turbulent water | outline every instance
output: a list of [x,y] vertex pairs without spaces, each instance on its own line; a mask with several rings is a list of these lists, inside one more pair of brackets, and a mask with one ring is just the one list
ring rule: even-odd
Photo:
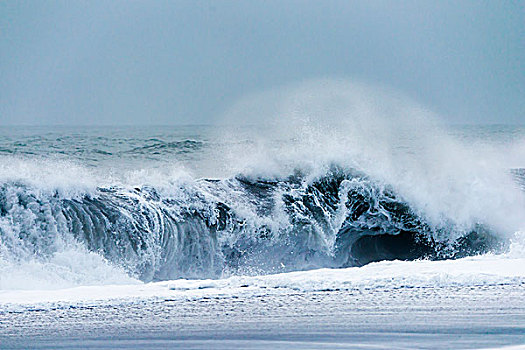
[[402,130],[386,142],[382,133],[356,137],[356,130],[331,135],[312,133],[310,126],[293,133],[283,133],[267,127],[220,128],[209,126],[178,127],[65,128],[7,127],[0,130],[0,289],[56,288],[81,285],[127,283],[139,279],[146,282],[182,278],[219,278],[234,275],[260,275],[328,267],[335,268],[358,266],[381,260],[454,259],[471,255],[506,252],[525,223],[524,198],[525,181],[524,156],[525,128],[516,126],[452,126],[437,137],[434,130]]

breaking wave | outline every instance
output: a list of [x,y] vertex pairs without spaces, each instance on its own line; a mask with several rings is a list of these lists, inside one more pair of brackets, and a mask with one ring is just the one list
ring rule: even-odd
[[[37,289],[96,284],[112,284],[185,278],[218,278],[233,275],[255,275],[322,268],[360,266],[381,260],[451,259],[484,253],[506,251],[514,234],[525,229],[525,182],[523,129],[469,130],[466,139],[448,134],[427,111],[395,94],[374,92],[363,86],[341,82],[315,82],[284,91],[275,91],[242,101],[229,112],[231,129],[213,134],[214,127],[190,126],[178,129],[102,129],[46,132],[8,129],[0,140],[0,148],[10,150],[0,160],[0,289]],[[256,127],[250,124],[250,118],[260,123]],[[199,175],[188,175],[194,169]]]
[[[398,259],[402,260],[455,258],[490,251],[501,251],[507,242],[488,223],[476,222],[467,227],[447,220],[437,225],[425,217],[425,213],[405,200],[393,187],[354,169],[331,165],[324,174],[313,177],[299,171],[282,178],[257,178],[241,175],[221,180],[194,180],[183,178],[168,189],[149,186],[108,186],[73,195],[41,189],[16,181],[4,182],[0,187],[0,258],[10,267],[33,261],[47,264],[72,250],[93,252],[107,269],[124,271],[115,281],[126,280],[126,274],[144,281],[163,280],[185,277],[196,278],[219,277],[231,274],[260,274],[328,267],[359,266],[374,261]],[[108,280],[103,272],[100,278]],[[88,279],[81,283],[95,282]]]

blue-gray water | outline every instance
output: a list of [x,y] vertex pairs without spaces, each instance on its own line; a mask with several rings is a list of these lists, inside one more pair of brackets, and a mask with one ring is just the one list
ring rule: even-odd
[[[506,254],[516,247],[516,237],[525,225],[524,175],[525,161],[525,127],[500,125],[436,127],[432,125],[403,125],[393,130],[377,128],[362,129],[360,125],[320,128],[296,124],[288,128],[278,125],[230,127],[205,126],[129,127],[0,127],[0,291],[58,289],[94,285],[98,286],[192,278],[224,278],[230,276],[260,275],[325,268],[352,268],[383,260],[455,259],[482,254]],[[509,282],[514,296],[499,310],[487,309],[488,315],[479,315],[479,328],[464,329],[445,323],[449,311],[433,311],[433,299],[421,306],[423,311],[411,310],[408,318],[430,317],[435,312],[440,327],[423,329],[416,321],[410,334],[425,334],[413,347],[443,348],[444,343],[432,332],[449,332],[470,339],[469,347],[523,343],[523,309],[514,304],[524,290],[521,276]],[[231,336],[216,324],[217,337],[202,335],[206,323],[201,313],[194,332],[187,327],[163,340],[165,345],[189,345],[202,348],[212,340],[218,346],[274,346],[276,342],[254,328],[246,327],[246,342],[237,336],[230,345],[225,339]],[[333,348],[370,343],[370,332],[386,332],[389,326],[374,325],[349,337],[349,327],[342,327],[336,313],[327,322],[334,325],[336,341],[327,341],[328,328],[317,337],[306,331],[308,341],[302,345],[292,335],[300,331],[284,326],[283,345],[315,347],[316,341]],[[37,346],[135,346],[128,322],[116,344],[92,335],[98,328],[86,324],[85,331],[71,332],[72,320],[67,320],[65,336],[77,339],[62,344],[41,335],[60,326],[51,322],[36,332],[42,341]],[[287,316],[299,320],[305,332],[307,310],[300,316],[283,311],[277,323],[261,315],[265,309],[257,298],[253,311],[273,334]],[[19,326],[23,335],[33,333],[24,319],[6,311],[1,338],[14,334]],[[160,339],[164,327],[181,327],[182,318],[172,319],[161,327],[157,318],[149,314],[146,339]],[[447,303],[450,312],[466,322],[468,310]],[[308,292],[301,292],[311,305],[314,321],[324,320]],[[291,295],[272,299],[272,313],[279,313],[276,305],[290,302]],[[322,295],[323,302],[336,308],[338,295]],[[340,316],[366,320],[366,312],[353,311]],[[23,312],[29,322],[40,322],[39,314]],[[469,288],[447,292],[465,299]],[[411,342],[406,333],[398,338],[399,348]],[[492,335],[476,342],[472,336],[486,331]],[[102,336],[109,337],[115,324],[109,323]],[[12,346],[32,346],[15,337]],[[354,301],[375,303],[372,295]],[[503,290],[497,290],[486,295],[495,299]],[[489,328],[489,314],[499,329]],[[392,304],[388,312],[407,306]],[[479,299],[471,299],[469,307],[475,308]],[[135,314],[137,305],[123,309]],[[441,305],[443,296],[439,292],[435,302]],[[228,318],[226,309],[216,314]],[[409,295],[404,291],[399,294],[401,299]]]
[[[138,168],[157,163],[162,164],[177,162],[184,164],[194,171],[199,171],[199,164],[205,161],[211,162],[222,151],[232,144],[253,142],[252,136],[258,133],[257,128],[246,126],[236,129],[206,125],[188,125],[184,126],[152,126],[96,127],[92,126],[80,127],[58,126],[47,127],[35,126],[20,126],[0,127],[0,156],[13,155],[20,158],[31,159],[47,158],[74,161],[89,166],[105,166],[110,167],[116,164],[131,163]],[[525,126],[517,125],[455,125],[447,128],[447,133],[465,143],[479,142],[502,145],[511,144],[524,139],[525,135]],[[294,141],[283,138],[280,142]],[[226,134],[230,139],[223,138]]]

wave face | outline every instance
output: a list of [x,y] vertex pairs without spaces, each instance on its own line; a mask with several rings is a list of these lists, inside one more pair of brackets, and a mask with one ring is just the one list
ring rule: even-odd
[[189,180],[180,182],[168,191],[145,185],[138,187],[113,186],[99,187],[91,192],[72,196],[41,190],[30,185],[14,181],[3,183],[0,188],[0,240],[4,260],[16,262],[37,258],[43,262],[67,246],[78,245],[103,256],[106,260],[142,281],[163,280],[184,277],[194,278],[217,277],[235,273],[252,274],[279,272],[325,267],[359,266],[373,261],[397,259],[407,260],[423,258],[453,258],[501,248],[504,243],[487,227],[480,224],[467,229],[453,224],[434,225],[390,187],[355,170],[332,166],[323,174],[313,178],[299,172],[280,178],[257,178],[241,175],[221,180]]

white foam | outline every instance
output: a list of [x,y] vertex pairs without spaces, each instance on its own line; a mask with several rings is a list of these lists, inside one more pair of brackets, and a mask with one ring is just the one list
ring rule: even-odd
[[[224,143],[225,167],[230,169],[230,175],[242,172],[256,177],[289,175],[296,167],[305,170],[312,179],[325,173],[332,161],[343,167],[355,167],[379,181],[389,185],[423,217],[438,226],[450,223],[467,231],[478,223],[487,225],[508,240],[514,232],[525,229],[525,196],[518,189],[508,173],[509,166],[522,166],[525,140],[503,145],[488,145],[480,141],[473,147],[449,136],[434,114],[405,97],[386,89],[345,81],[322,80],[310,82],[249,97],[232,108],[227,117],[231,124],[238,125],[256,120],[266,125],[252,132],[220,135],[219,140],[247,140],[251,142]],[[150,185],[172,195],[186,195],[177,190],[182,186],[192,186],[194,182],[188,171],[178,164],[144,166],[129,170],[91,168],[76,162],[50,158],[34,159],[3,155],[0,170],[0,182],[21,182],[31,187],[32,192],[57,193],[64,198],[94,192],[98,186],[120,185],[127,187]],[[0,270],[0,289],[31,289],[62,288],[83,285],[128,283],[128,277],[119,269],[109,265],[98,254],[59,249],[49,260],[30,259],[20,262],[12,258],[5,260]],[[424,270],[425,266],[475,266],[492,271],[486,262],[493,258],[486,257],[448,262],[379,263],[356,270],[323,271],[326,280],[316,279],[314,271],[285,275],[281,281],[279,277],[237,278],[251,285],[300,285],[301,275],[309,279],[311,288],[336,288],[336,278],[357,275],[346,282],[353,286],[386,284],[389,280],[374,277],[375,267],[391,269],[398,284],[430,285],[446,281],[461,281],[461,276]],[[525,250],[516,235],[512,242],[510,255],[505,259],[498,258],[495,265],[511,269],[513,263],[524,263]],[[278,207],[270,222],[285,225],[287,218]],[[483,284],[498,276],[508,278],[499,269],[496,274],[475,275]],[[249,216],[246,203],[238,203],[240,213],[243,208]],[[7,256],[6,247],[0,247],[0,256]],[[408,269],[401,275],[393,269]],[[364,278],[365,273],[373,273],[369,279]],[[335,242],[334,237],[328,237],[327,242]],[[473,276],[470,271],[464,276]]]
[[229,124],[238,125],[257,123],[262,124],[255,134],[242,136],[239,127],[221,137],[229,139],[239,137],[253,140],[252,144],[241,143],[236,151],[233,147],[229,153],[231,168],[255,176],[286,176],[294,169],[304,169],[314,177],[325,172],[330,162],[345,167],[358,168],[368,175],[393,187],[395,191],[413,206],[418,213],[437,226],[446,226],[451,223],[467,231],[479,223],[487,225],[508,238],[514,231],[525,229],[525,196],[517,187],[509,172],[510,167],[521,164],[518,158],[523,154],[525,139],[518,139],[501,144],[483,140],[468,143],[454,137],[440,121],[439,117],[405,96],[385,88],[350,81],[325,79],[306,82],[249,96],[239,102],[224,116]]
[[140,282],[128,276],[124,270],[110,263],[99,255],[93,252],[89,252],[83,247],[70,247],[64,250],[54,253],[51,257],[44,260],[35,258],[24,261],[10,261],[2,258],[0,253],[0,290],[54,290],[82,286],[113,284],[135,284]]
[[259,295],[263,294],[336,290],[363,291],[373,289],[427,288],[466,287],[480,288],[484,286],[509,284],[525,286],[525,258],[514,258],[504,255],[486,255],[455,260],[439,261],[389,261],[374,263],[361,267],[341,269],[323,269],[253,277],[239,276],[216,280],[179,280],[144,284],[80,287],[49,291],[0,291],[0,308],[5,310],[22,309],[29,307],[53,307],[74,304],[88,304],[132,302],[142,299],[161,298],[201,298],[206,296],[227,297],[239,295]]
[[96,187],[104,184],[103,178],[98,176],[94,171],[76,162],[63,160],[38,158],[32,159],[19,158],[14,156],[4,156],[1,158],[0,177],[0,184],[8,182],[14,182],[26,185],[32,187],[35,193],[58,193],[64,197],[73,197],[94,191]]

